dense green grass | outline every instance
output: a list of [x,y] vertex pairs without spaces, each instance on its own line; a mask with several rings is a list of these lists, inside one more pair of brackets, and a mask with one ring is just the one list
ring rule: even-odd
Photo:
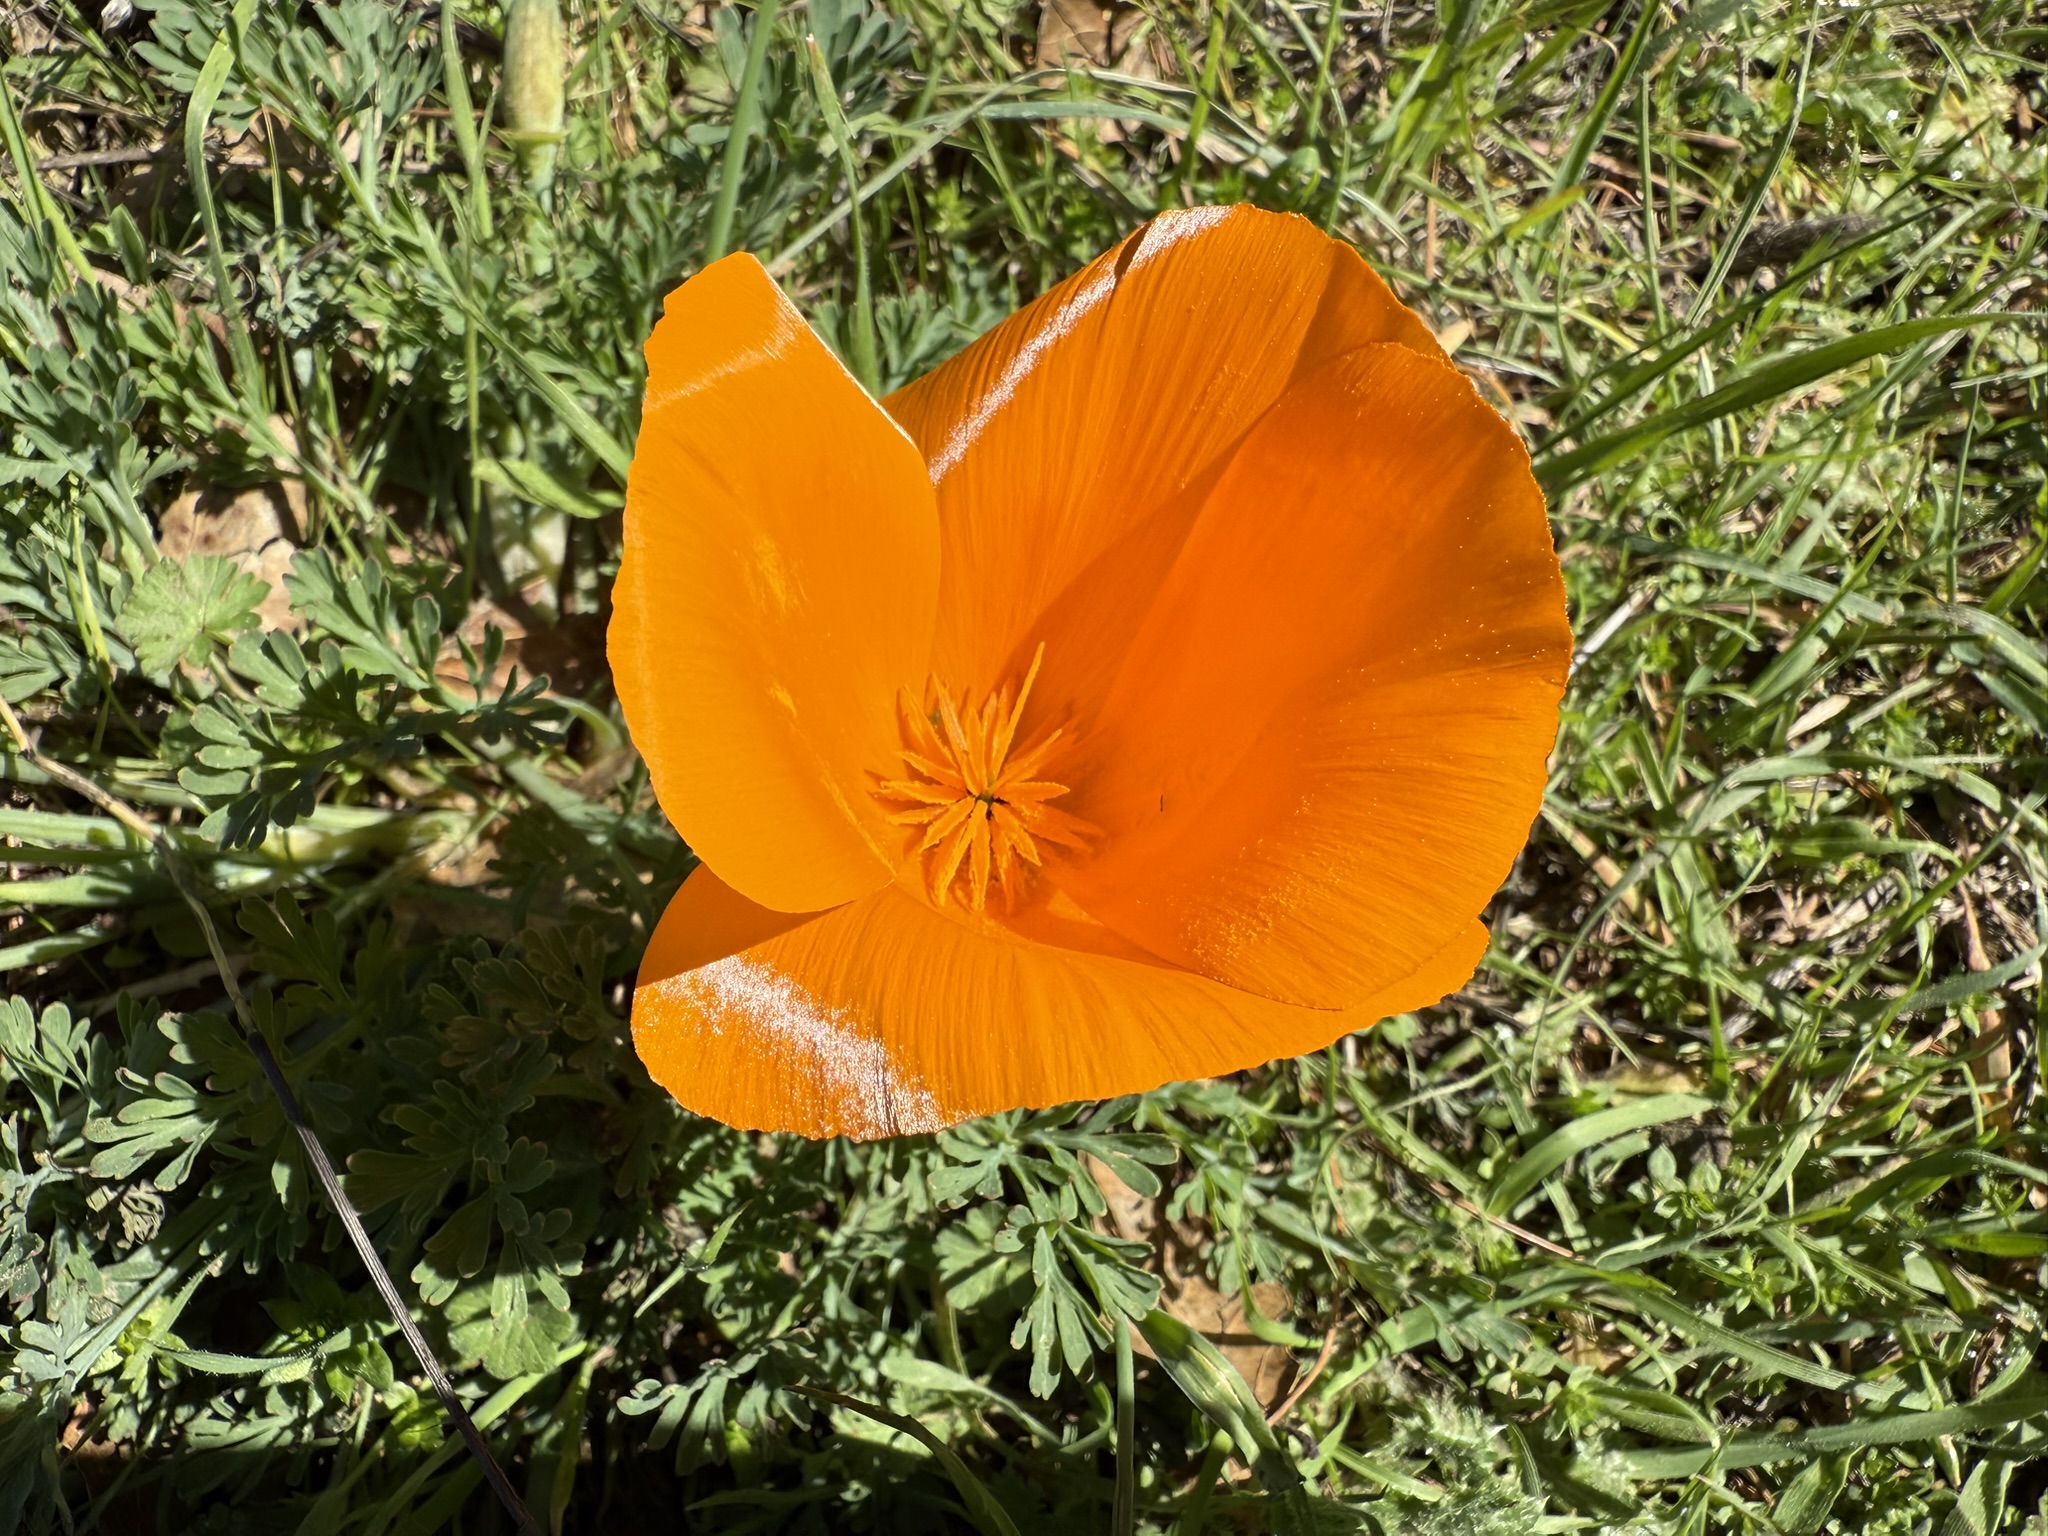
[[[476,125],[499,98],[499,7],[303,6],[61,0],[8,7],[0,232],[0,690],[37,750],[3,739],[0,1007],[0,1525],[36,1531],[508,1531],[347,1243],[239,1030],[233,994],[282,1063],[475,1419],[544,1527],[724,1531],[1111,1530],[1124,1460],[1139,1530],[1940,1534],[2048,1530],[2042,1267],[2048,1224],[2037,1050],[2047,854],[2047,29],[2028,5],[1460,0],[1362,11],[1272,0],[1147,5],[1136,42],[1095,69],[1034,70],[1035,6],[785,5],[747,74],[752,7],[570,0],[569,123],[545,190],[532,152]],[[681,1114],[642,1074],[624,1037],[624,995],[650,920],[688,865],[624,740],[599,649],[646,334],[663,294],[720,240],[762,252],[835,344],[890,386],[918,373],[1165,204],[1243,199],[1304,212],[1359,245],[1527,432],[1550,497],[1581,645],[1542,819],[1496,907],[1486,968],[1445,1006],[1244,1077],[866,1148],[739,1135]],[[1116,1369],[1121,1320],[1159,1304],[1205,1325],[1233,1305],[1234,1359],[1278,1411],[1269,1434],[1203,1355]],[[287,594],[202,557],[187,491],[222,552],[284,532],[299,544]],[[807,31],[846,125],[822,113]]]

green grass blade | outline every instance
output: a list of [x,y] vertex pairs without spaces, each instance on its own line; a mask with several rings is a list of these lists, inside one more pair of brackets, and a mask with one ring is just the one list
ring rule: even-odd
[[1774,1523],[1789,1536],[1813,1536],[1821,1530],[1847,1483],[1848,1460],[1840,1456],[1825,1456],[1803,1468],[1781,1494],[1774,1512]]
[[1230,1434],[1218,1428],[1212,1435],[1206,1449],[1192,1489],[1173,1527],[1174,1536],[1201,1536],[1207,1522],[1208,1509],[1215,1486],[1222,1473],[1233,1443]]
[[1544,1138],[1503,1171],[1485,1197],[1484,1208],[1493,1215],[1507,1215],[1522,1198],[1574,1156],[1624,1134],[1675,1120],[1697,1116],[1712,1107],[1711,1101],[1691,1094],[1666,1094],[1610,1108],[1569,1122]]
[[1734,261],[1784,163],[1801,122],[1817,29],[1809,21],[1804,31],[1804,52],[1794,78],[1793,96],[1785,122],[1764,165],[1698,289],[1686,317],[1687,328],[1694,327],[1718,299]]
[[14,165],[23,205],[32,222],[39,220],[48,226],[64,260],[78,277],[89,280],[94,276],[93,270],[55,199],[43,185],[14,104],[11,88],[0,77],[0,136]]
[[1613,1293],[1625,1305],[1669,1327],[1682,1336],[1722,1352],[1766,1375],[1780,1375],[1827,1390],[1848,1393],[1880,1402],[1894,1398],[1902,1388],[1898,1383],[1872,1385],[1803,1357],[1748,1338],[1712,1322],[1665,1293],[1647,1285],[1635,1284],[1615,1288]]
[[1648,0],[1627,43],[1607,76],[1598,97],[1557,168],[1549,188],[1552,198],[1577,185],[1584,178],[1591,156],[1605,131],[1625,90],[1634,82],[1646,59],[1648,44],[1657,32],[1661,14],[1661,0]]
[[528,379],[529,383],[553,408],[563,425],[624,485],[632,459],[631,450],[617,440],[542,364],[523,349],[516,346],[484,311],[467,284],[456,276],[436,235],[415,214],[412,231],[417,237],[418,247],[463,311],[467,321]]
[[480,136],[461,52],[455,5],[444,4],[440,11],[439,36],[443,67],[443,87],[447,102],[450,126],[464,165],[470,193],[471,211],[477,239],[488,241],[492,234],[492,212],[487,170]]
[[934,1456],[960,1495],[968,1516],[983,1536],[1021,1536],[1013,1520],[981,1479],[970,1470],[953,1449],[915,1419],[848,1395],[804,1385],[793,1389],[805,1396],[855,1412],[915,1439]]
[[1139,1320],[1138,1327],[1167,1375],[1214,1426],[1230,1435],[1240,1455],[1271,1492],[1281,1492],[1300,1486],[1300,1475],[1266,1421],[1262,1408],[1239,1373],[1212,1343],[1186,1323],[1159,1309]]
[[1116,1430],[1115,1486],[1111,1519],[1111,1536],[1133,1536],[1136,1525],[1136,1476],[1134,1355],[1131,1336],[1132,1326],[1128,1319],[1117,1319],[1112,1325],[1115,1332]]
[[185,111],[183,149],[191,184],[205,230],[215,291],[214,300],[226,329],[236,385],[252,414],[259,419],[268,414],[267,388],[228,269],[222,225],[205,154],[205,139],[208,123],[236,57],[236,41],[255,12],[254,0],[237,0],[228,26],[216,37],[200,69]]
[[879,394],[879,372],[870,263],[859,196],[860,176],[851,129],[840,104],[838,90],[815,36],[806,35],[803,46],[816,98],[844,176],[855,280],[852,346],[853,372],[870,395]]
[[1807,350],[1755,367],[1713,393],[1561,454],[1540,459],[1535,472],[1547,494],[1556,495],[1595,474],[1611,468],[1672,435],[1766,403],[1868,358],[1899,351],[1926,340],[1981,326],[2029,321],[2030,317],[2010,312],[1935,316],[1901,322]]
[[705,263],[718,260],[730,251],[738,198],[744,178],[748,143],[757,130],[762,77],[780,0],[761,0],[756,7],[744,65],[721,162],[718,186],[705,245]]
[[1631,1475],[1646,1479],[1685,1478],[1712,1468],[1727,1471],[1857,1452],[1875,1447],[1923,1442],[2039,1420],[2048,1422],[2048,1395],[2014,1395],[1972,1404],[1922,1412],[1854,1418],[1845,1423],[1822,1425],[1800,1431],[1733,1436],[1718,1449],[1642,1449],[1617,1452],[1616,1459]]

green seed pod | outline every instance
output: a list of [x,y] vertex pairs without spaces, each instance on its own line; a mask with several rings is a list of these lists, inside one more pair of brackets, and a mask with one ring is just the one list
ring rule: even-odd
[[537,194],[550,186],[565,122],[565,83],[569,67],[559,0],[509,0],[504,28],[502,101],[506,138],[514,145],[530,185]]

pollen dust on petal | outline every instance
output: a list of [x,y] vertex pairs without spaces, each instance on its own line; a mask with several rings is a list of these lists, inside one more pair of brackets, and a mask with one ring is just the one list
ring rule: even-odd
[[810,1084],[825,1105],[829,1132],[862,1139],[929,1132],[956,1122],[919,1078],[894,1060],[885,1042],[873,1036],[851,1009],[828,1006],[792,978],[745,954],[739,953],[656,984],[701,1017],[713,1036],[739,1027],[759,1054],[759,1069],[769,1077]]
[[1055,728],[1018,747],[1015,736],[1044,653],[1041,645],[1020,687],[1005,685],[974,709],[963,709],[949,688],[933,679],[924,710],[902,701],[903,759],[908,775],[881,784],[877,798],[905,806],[888,817],[893,824],[922,830],[914,850],[934,902],[945,906],[958,884],[968,907],[984,911],[991,879],[1001,888],[1006,906],[1014,903],[1030,871],[1041,864],[1040,842],[1080,849],[1095,829],[1047,803],[1069,792],[1067,786],[1039,777],[1062,744],[1064,730]]

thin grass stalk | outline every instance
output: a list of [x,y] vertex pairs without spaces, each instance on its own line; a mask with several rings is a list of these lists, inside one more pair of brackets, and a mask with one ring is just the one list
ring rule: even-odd
[[1195,162],[1218,82],[1227,24],[1228,10],[1221,0],[1212,0],[1209,25],[1201,74],[1195,100],[1191,110],[1182,155],[1174,167],[1161,198],[1162,206],[1182,202],[1184,185],[1190,168]]
[[1793,96],[1784,125],[1774,143],[1768,161],[1760,173],[1688,309],[1685,322],[1688,328],[1697,324],[1716,301],[1742,243],[1755,220],[1789,152],[1802,116],[1817,30],[1818,0],[1808,14],[1802,58],[1794,78]]
[[122,801],[80,773],[42,754],[5,698],[0,695],[0,719],[18,751],[54,780],[102,808],[151,847],[197,922],[236,1017],[243,1039],[299,1141],[317,1180],[384,1303],[415,1356],[479,1470],[523,1536],[540,1536],[539,1528],[492,1453],[369,1236],[334,1167],[250,1009],[212,918],[174,841]]
[[747,145],[757,126],[760,86],[773,26],[781,0],[762,0],[757,7],[731,123],[721,163],[719,183],[705,249],[705,263],[718,260],[730,251],[738,196],[744,176]]
[[[487,171],[454,16],[454,5],[443,5],[440,20],[444,91],[448,102],[449,120],[465,169],[470,201],[470,229],[462,231],[466,273],[474,270],[468,258],[472,240],[488,241],[492,234],[492,210]],[[468,553],[463,566],[464,606],[473,600],[486,525],[482,485],[477,469],[482,455],[480,358],[476,326],[466,324],[463,337],[465,419],[468,451]]]
[[1208,1509],[1214,1490],[1232,1446],[1231,1437],[1219,1428],[1211,1436],[1192,1489],[1173,1528],[1174,1536],[1200,1536],[1207,1522]]
[[492,216],[487,171],[460,47],[453,4],[443,4],[440,15],[440,36],[443,66],[443,88],[448,102],[449,120],[465,169],[477,239],[489,240],[492,232]]
[[207,125],[235,59],[238,39],[253,17],[256,0],[238,0],[226,27],[216,38],[200,70],[186,108],[183,145],[189,179],[201,214],[215,288],[215,302],[227,331],[229,352],[235,369],[235,385],[254,419],[261,420],[268,416],[265,382],[226,264],[223,228],[206,165],[205,140]]
[[838,92],[815,36],[805,35],[807,61],[818,102],[839,159],[847,188],[847,205],[856,286],[851,339],[853,371],[870,395],[880,392],[871,273],[866,244],[864,219],[859,206],[860,180],[851,131],[838,98]]
[[1133,1347],[1129,1320],[1120,1318],[1115,1323],[1116,1419],[1115,1487],[1111,1527],[1112,1536],[1133,1536],[1135,1529],[1135,1394]]
[[1647,55],[1647,46],[1656,31],[1661,12],[1660,0],[1648,0],[1630,38],[1608,76],[1593,107],[1555,171],[1549,191],[1553,195],[1562,193],[1582,180],[1591,157],[1626,88],[1633,82]]
[[41,181],[9,89],[4,80],[0,80],[0,137],[4,137],[8,153],[13,162],[20,187],[22,207],[30,223],[47,223],[64,263],[72,270],[62,275],[66,286],[76,277],[90,280],[93,274],[90,265],[55,200]]

